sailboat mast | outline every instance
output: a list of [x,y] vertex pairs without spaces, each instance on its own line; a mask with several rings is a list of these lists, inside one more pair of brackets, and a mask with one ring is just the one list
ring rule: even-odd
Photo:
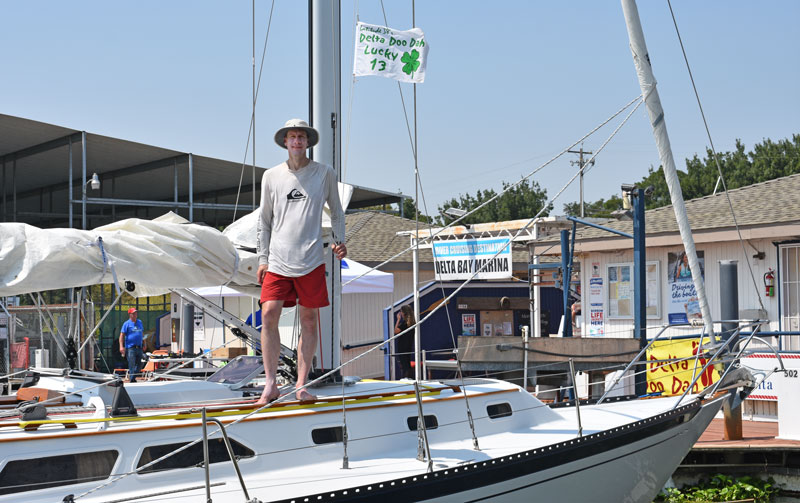
[[[336,172],[338,181],[341,181],[341,133],[340,121],[341,111],[341,85],[340,8],[339,1],[309,0],[309,106],[310,122],[320,133],[319,143],[311,150],[313,160],[332,166]],[[317,360],[322,363],[322,368],[327,370],[338,367],[341,362],[341,277],[340,262],[329,250],[326,254],[326,268],[329,272],[331,305],[320,310],[319,328],[321,336],[320,353]]]
[[[413,258],[414,305],[414,313],[416,324],[414,330],[414,348],[415,370],[415,380],[420,382],[424,377],[422,374],[421,341],[421,335],[419,322],[420,318],[419,273],[419,184],[418,161],[417,138],[417,133],[416,82],[413,86],[414,118],[414,164],[415,186],[415,210],[416,232],[414,243]],[[412,28],[416,28],[415,21],[415,2],[412,0]]]
[[688,260],[704,324],[709,335],[714,336],[713,323],[706,295],[703,278],[679,182],[664,118],[664,114],[656,86],[656,81],[653,73],[635,0],[621,0],[633,57],[640,85],[661,161],[682,240]]

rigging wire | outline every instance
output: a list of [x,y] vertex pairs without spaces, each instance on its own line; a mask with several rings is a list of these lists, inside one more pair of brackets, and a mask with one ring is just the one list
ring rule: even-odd
[[[717,183],[721,181],[723,189],[744,255],[747,259],[747,252],[741,232],[723,174],[718,154],[715,148],[708,124],[702,105],[693,75],[671,3],[671,0],[667,0],[670,12],[686,66],[699,109],[710,145],[719,177]],[[760,289],[756,281],[750,260],[746,260],[749,271],[757,296],[761,309],[766,311],[763,302]]]
[[[443,302],[429,312],[424,319],[418,320],[415,325],[406,329],[364,352],[352,358],[347,362],[298,388],[295,388],[294,392],[307,388],[325,379],[345,366],[350,364],[393,341],[428,319],[467,285],[484,268],[480,268],[468,280],[463,283]],[[593,158],[597,156],[637,109],[641,104],[641,95],[629,102],[626,106],[581,139],[541,166],[528,175],[528,178],[562,155],[568,150],[614,118],[635,102],[640,101],[623,121],[594,154]],[[579,175],[575,174],[567,183],[523,228],[518,231],[517,235],[533,223],[538,217],[575,179]],[[137,469],[137,472],[180,452],[200,442],[200,438]],[[525,177],[515,184],[510,186],[499,194],[485,203],[441,229],[437,234],[489,203],[508,190],[514,187],[527,178]],[[240,422],[265,409],[269,405],[265,405],[256,409],[223,427],[227,429]],[[123,474],[118,477],[110,480],[105,483],[78,496],[79,498],[92,493],[128,475]],[[291,390],[270,404],[283,402],[292,394]],[[209,438],[218,432],[219,428],[209,433]],[[427,238],[429,240],[436,236],[434,235]],[[408,250],[396,255],[398,256]],[[394,259],[394,257],[385,263]]]
[[[429,311],[425,318],[418,320],[415,325],[406,329],[352,358],[347,362],[342,364],[337,368],[329,371],[300,387],[295,389],[298,391],[309,387],[325,379],[336,372],[342,367],[351,363],[382,347],[408,332],[428,319],[448,302],[468,284],[489,264],[488,260],[481,268],[477,270],[436,307]],[[579,175],[581,173],[577,172],[570,179],[548,203],[533,217],[521,228],[517,232],[514,237],[518,235],[536,221],[536,220],[547,207],[554,202]],[[590,161],[598,155],[631,117],[643,102],[640,95],[638,104],[631,111],[594,154]],[[284,401],[289,394],[278,397],[273,403]],[[492,258],[493,258],[503,251],[506,247],[502,247]],[[243,418],[234,422],[233,424],[245,418]],[[266,404],[262,409],[267,407]],[[513,237],[509,243],[513,241]]]
[[[404,330],[383,342],[358,355],[340,366],[343,366],[353,362],[358,359],[385,345],[408,332],[425,321],[429,318],[444,305],[446,306],[449,301],[468,284],[488,265],[488,260],[481,268],[476,271],[437,306],[428,313],[425,318],[416,320],[416,324]],[[610,121],[614,117],[626,109],[633,103],[638,100],[637,104],[611,134],[595,152],[588,162],[594,160],[604,149],[611,140],[636,111],[643,102],[640,95],[609,119],[603,123],[603,125]],[[568,181],[542,208],[539,212],[526,223],[526,225],[519,229],[512,238],[509,243],[524,230],[528,228],[566,189],[579,175],[579,172],[574,175]],[[459,218],[455,221],[441,229],[437,234],[441,233],[442,231],[456,222],[463,219],[497,197],[495,197]],[[307,387],[327,377],[332,371],[306,384]],[[495,253],[493,258],[502,253],[505,248],[505,246]],[[377,268],[393,260],[394,256],[387,261],[373,268]],[[527,176],[531,176],[537,171],[544,167],[543,165]],[[509,188],[517,185],[527,178],[526,177]],[[555,160],[558,156],[545,163],[545,165]],[[409,248],[395,256],[408,252]],[[435,235],[427,237],[431,240]],[[559,156],[563,154],[567,149],[565,149]],[[285,397],[279,397],[279,401]],[[417,229],[417,236],[420,234]],[[589,132],[584,138],[589,136]],[[592,132],[596,131],[601,125]]]
[[[424,200],[424,191],[422,187],[421,175],[419,171],[417,154],[418,150],[417,139],[416,84],[414,84],[414,134],[412,139],[410,126],[402,88],[398,80],[397,84],[409,137],[412,153],[414,160],[415,182],[415,191],[420,190],[415,196],[416,238],[414,241],[415,250],[418,258],[419,252],[419,198],[421,193],[426,213],[428,212],[427,206]],[[451,338],[454,348],[456,345],[455,336],[449,311],[449,307],[445,304],[446,316]],[[472,416],[466,392],[464,392],[464,396],[468,417],[472,426]],[[461,380],[463,387],[463,372],[459,359],[456,358],[459,379]],[[385,26],[388,26],[388,21],[383,0],[381,0],[381,5]],[[438,281],[443,298],[447,297],[440,277]],[[415,28],[415,6],[412,0],[412,24]],[[474,427],[472,427],[474,445],[477,450],[477,439],[474,434]],[[432,222],[428,221],[429,234],[433,234]],[[419,320],[415,319],[414,329],[416,333]],[[434,257],[435,261],[435,251],[432,250]],[[416,348],[413,354],[417,354]],[[418,361],[418,365],[424,362]],[[419,314],[418,307],[416,315]]]
[[[202,441],[202,437],[172,451],[142,466],[136,468],[134,471],[123,473],[102,484],[79,495],[74,499],[79,499],[128,476],[137,473],[185,450]],[[666,362],[653,368],[652,363],[647,363],[644,369],[640,371],[633,372],[630,376],[653,371],[651,370],[676,363],[671,359]],[[306,446],[261,453],[255,455],[264,455],[315,448],[320,446]],[[267,407],[266,406],[255,410],[232,422],[221,427],[227,429]],[[350,441],[368,440],[376,438],[390,436],[409,432],[403,431],[401,432],[389,433],[359,438],[350,439]],[[517,409],[517,412],[521,412],[545,407],[549,407],[547,404],[541,403],[530,407]],[[447,423],[441,423],[440,427],[467,423],[470,419],[466,419]],[[209,433],[208,438],[220,431],[220,427]],[[679,359],[675,361],[695,359],[695,355]],[[588,383],[588,387],[600,385],[604,383],[598,382]],[[572,385],[559,388],[556,390],[572,389]],[[698,369],[696,366],[692,371],[694,377]],[[489,417],[488,414],[485,416],[479,416],[478,419],[485,419]],[[680,370],[685,372],[689,370]],[[710,368],[706,362],[706,366]]]
[[[251,135],[254,134],[254,111],[251,115],[251,123],[248,131],[248,135],[246,143],[244,157],[240,174],[240,178],[235,201],[232,222],[236,221],[236,217],[243,179],[244,171],[247,164],[246,160],[250,145]],[[253,101],[255,106],[258,98],[266,51],[271,25],[273,14],[275,1],[273,0],[269,16],[267,30],[265,37],[260,66],[258,78]],[[252,188],[254,195],[256,189],[254,185]],[[251,138],[255,143],[255,137]]]
[[255,194],[256,196],[255,185],[256,157],[256,87],[255,64],[255,0],[251,0],[252,8],[252,113],[251,118],[252,138],[254,139],[252,143],[252,179],[251,183],[252,189],[252,209],[255,210]]
[[[415,143],[413,138],[407,111],[401,85],[399,81],[396,82],[400,97],[406,124],[413,157],[416,160],[417,156]],[[381,0],[381,8],[383,15],[385,25],[388,27],[388,22],[386,14],[383,0]]]
[[[434,238],[497,199],[507,192],[514,189],[526,180],[546,167],[565,154],[569,150],[599,130],[627,109],[637,101],[641,101],[642,95],[640,94],[612,115],[576,141],[523,177],[517,182],[506,187],[497,194],[480,205],[442,227],[436,233],[421,239],[424,241],[428,241]],[[410,246],[377,265],[373,267],[368,271],[348,281],[344,286],[362,277],[372,270],[378,269],[391,262],[397,258],[414,248]]]
[[[494,258],[504,251],[516,237],[533,224],[540,216],[567,188],[581,173],[577,171],[558,192],[551,198],[547,202],[524,226],[518,229],[507,245],[498,250],[492,258]],[[459,292],[477,276],[484,268],[488,266],[489,261],[487,261],[456,289],[441,303],[429,312],[427,316],[421,320],[417,320],[417,324],[421,324],[442,307],[442,304],[446,304],[455,294]],[[640,95],[634,101],[639,100],[639,102],[597,150],[589,160],[589,162],[597,157],[621,128],[630,118],[636,111],[643,102]],[[485,205],[485,203],[474,210],[456,220],[457,221],[462,219]],[[444,228],[434,235],[425,238],[429,240],[442,232]],[[377,346],[358,356],[360,357],[374,350]],[[394,337],[386,340],[381,345],[385,344],[395,338]],[[377,265],[376,268],[383,265],[389,261]],[[402,335],[408,330],[401,332]],[[402,253],[408,252],[407,249]],[[498,197],[496,196],[489,201]],[[521,181],[526,179],[524,177]],[[522,182],[518,182],[516,185]]]

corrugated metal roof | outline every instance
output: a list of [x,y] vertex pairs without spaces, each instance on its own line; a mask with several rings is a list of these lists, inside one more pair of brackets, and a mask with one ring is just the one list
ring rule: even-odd
[[[82,158],[81,131],[18,117],[0,114],[0,158],[4,163],[2,184],[5,203],[1,208],[3,220],[25,222],[43,227],[56,226],[68,227],[69,143],[72,142],[72,169],[73,199],[82,199]],[[87,168],[87,181],[97,172],[101,181],[100,190],[87,189],[87,197],[170,202],[175,198],[175,181],[177,172],[177,201],[185,203],[189,201],[189,153],[86,132]],[[250,210],[253,199],[252,181],[254,169],[241,163],[192,154],[192,191],[194,203],[235,204],[239,192],[239,216]],[[116,219],[134,216],[152,218],[168,211],[169,207],[115,206],[113,215],[109,205],[93,205],[88,206],[89,228],[109,222],[114,215]],[[403,195],[355,186],[350,208],[399,202]],[[195,209],[195,219],[215,223],[219,213]],[[256,202],[259,196],[261,177],[266,168],[255,166]],[[220,209],[224,214],[218,224],[230,223],[232,211]],[[80,206],[73,204],[73,210],[80,226]],[[244,180],[240,190],[239,183],[240,177]]]

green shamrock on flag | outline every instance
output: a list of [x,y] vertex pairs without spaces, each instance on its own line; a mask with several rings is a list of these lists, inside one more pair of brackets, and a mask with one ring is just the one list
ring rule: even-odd
[[401,58],[401,62],[405,63],[402,69],[402,71],[410,76],[418,69],[420,65],[419,57],[419,53],[415,48],[410,52],[404,52]]

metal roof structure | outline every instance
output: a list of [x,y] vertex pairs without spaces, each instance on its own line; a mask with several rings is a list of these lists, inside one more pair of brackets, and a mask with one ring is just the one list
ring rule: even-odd
[[[237,218],[251,211],[253,206],[253,169],[256,181],[255,202],[259,199],[261,177],[266,168],[197,155],[87,132],[8,115],[0,114],[0,163],[2,167],[2,197],[0,212],[3,222],[22,222],[42,227],[92,228],[124,218],[136,217],[150,219],[171,210],[193,221],[201,221],[216,226],[229,224],[233,219],[238,194]],[[349,209],[401,202],[405,195],[355,186]],[[98,189],[92,188],[91,178],[96,173],[101,183]]]

